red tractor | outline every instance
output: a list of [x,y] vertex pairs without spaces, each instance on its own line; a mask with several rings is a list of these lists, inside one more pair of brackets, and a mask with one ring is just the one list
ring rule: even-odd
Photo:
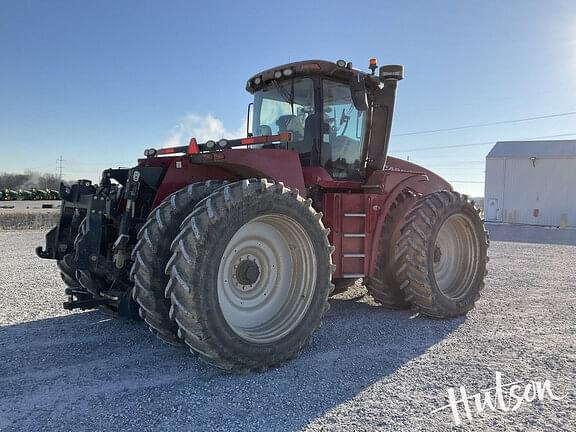
[[70,300],[64,303],[65,309],[106,307],[122,315],[140,316],[160,339],[171,344],[185,344],[209,364],[231,371],[263,370],[297,356],[307,345],[329,307],[328,296],[361,278],[373,299],[390,308],[414,308],[428,317],[449,318],[471,311],[485,282],[488,238],[474,203],[455,191],[444,179],[417,165],[387,156],[397,83],[403,78],[403,66],[391,65],[378,68],[373,60],[368,74],[352,68],[351,63],[312,60],[287,64],[258,73],[248,80],[246,90],[254,95],[252,130],[246,138],[210,140],[200,144],[193,137],[188,146],[147,150],[134,168],[105,169],[99,186],[84,179],[69,187],[61,186],[62,207],[60,223],[46,235],[46,248],[36,248],[40,258],[56,259]]

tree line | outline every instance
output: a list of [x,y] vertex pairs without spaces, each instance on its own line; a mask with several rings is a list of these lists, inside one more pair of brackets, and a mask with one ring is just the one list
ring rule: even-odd
[[0,173],[0,190],[10,189],[11,190],[19,190],[40,189],[44,190],[48,189],[53,190],[59,190],[60,180],[58,176],[50,173],[41,173],[27,169],[24,173]]

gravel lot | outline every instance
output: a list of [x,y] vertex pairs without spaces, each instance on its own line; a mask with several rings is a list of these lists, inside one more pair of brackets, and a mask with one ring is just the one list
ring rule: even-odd
[[[62,310],[63,288],[54,263],[36,258],[32,249],[43,242],[42,232],[1,232],[0,284],[0,430],[34,431],[39,430],[236,430],[240,431],[329,430],[441,431],[445,430],[576,431],[576,294],[576,247],[492,242],[490,272],[482,300],[467,317],[443,322],[414,316],[409,312],[391,312],[374,305],[359,286],[344,298],[334,299],[323,328],[308,351],[300,358],[268,373],[237,376],[228,375],[203,365],[186,352],[157,342],[142,323],[113,320],[98,312],[69,313]],[[564,400],[526,403],[517,412],[484,412],[456,429],[449,411],[430,412],[447,403],[447,388],[464,384],[469,395],[494,386],[496,370],[503,373],[504,382],[551,379],[554,395],[568,395]]]

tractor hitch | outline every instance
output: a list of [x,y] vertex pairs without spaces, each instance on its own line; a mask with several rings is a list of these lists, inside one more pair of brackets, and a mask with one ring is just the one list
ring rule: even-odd
[[[86,291],[79,289],[69,288],[65,288],[65,294],[68,295],[68,301],[63,302],[63,307],[65,310],[82,309],[82,310],[95,308],[99,306],[109,304],[110,300],[106,298],[94,298],[87,295]],[[77,300],[74,299],[75,296]]]

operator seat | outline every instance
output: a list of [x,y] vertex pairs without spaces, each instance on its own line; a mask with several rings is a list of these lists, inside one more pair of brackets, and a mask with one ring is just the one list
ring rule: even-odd
[[[320,158],[320,153],[325,151],[317,141],[318,136],[317,131],[317,125],[321,115],[315,113],[308,116],[305,121],[304,132],[304,137],[300,144],[299,142],[295,149],[299,151],[301,161],[303,166],[309,166],[318,162]],[[322,121],[321,126],[321,136],[324,137],[324,134],[328,134],[330,129],[328,123]]]
[[293,141],[301,141],[304,136],[304,128],[301,122],[296,115],[282,115],[277,119],[276,124],[277,124],[279,133],[286,132],[291,132],[293,136]]
[[261,125],[257,127],[256,127],[254,132],[254,136],[261,136],[272,135],[272,131],[270,126],[268,125]]

